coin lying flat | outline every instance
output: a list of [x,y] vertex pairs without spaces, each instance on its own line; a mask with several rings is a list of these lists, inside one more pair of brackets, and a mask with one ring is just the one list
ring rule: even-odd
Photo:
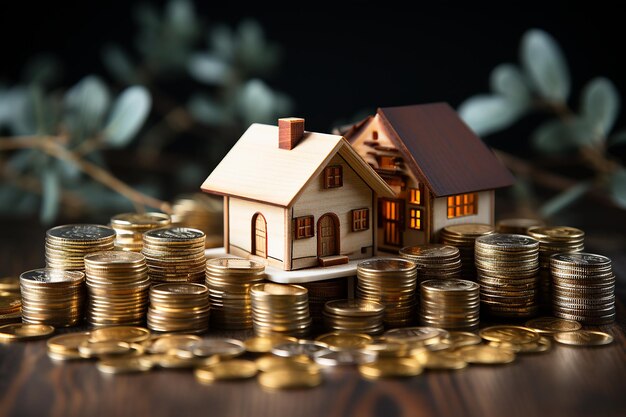
[[539,333],[531,329],[522,326],[502,325],[493,326],[480,330],[479,334],[483,339],[496,342],[507,342],[515,344],[519,344],[537,341],[540,337]]
[[350,350],[355,349],[361,349],[368,345],[373,340],[371,336],[365,334],[345,333],[334,332],[322,335],[315,339],[318,341],[324,343],[332,349],[342,350],[346,349]]
[[267,336],[258,336],[250,338],[244,341],[244,346],[248,352],[257,353],[269,353],[273,347],[277,345],[282,343],[297,342],[297,338],[281,335],[271,335]]
[[443,329],[432,327],[421,327],[410,327],[394,329],[385,332],[384,337],[387,341],[403,343],[427,343],[433,341],[438,341],[439,339],[448,337],[449,333]]
[[226,380],[247,379],[253,377],[259,372],[255,362],[247,360],[234,359],[221,362],[218,362],[212,365],[196,369],[194,373],[196,377],[200,382],[211,383],[217,380]]
[[46,337],[54,332],[54,327],[49,325],[37,324],[12,323],[0,326],[0,341],[20,341],[29,340]]
[[424,368],[434,370],[456,370],[465,368],[468,364],[464,359],[454,352],[440,351],[442,352],[432,352],[425,349],[416,349],[412,351],[414,357],[421,363]]
[[462,359],[469,363],[476,364],[504,364],[512,362],[515,360],[515,353],[511,350],[485,345],[474,345],[472,346],[467,346],[459,349],[458,353]]
[[372,363],[364,364],[359,366],[359,371],[362,376],[368,379],[373,379],[395,377],[411,377],[421,374],[423,368],[421,363],[416,358],[382,358]]
[[322,381],[322,375],[318,372],[311,372],[299,370],[287,369],[282,369],[261,373],[258,377],[259,384],[265,388],[272,389],[291,389],[312,388],[320,385]]
[[319,341],[300,340],[297,342],[293,342],[285,343],[274,346],[271,351],[274,355],[285,357],[291,357],[304,355],[305,356],[312,357],[317,351],[328,349],[328,345]]
[[600,346],[609,344],[613,342],[613,338],[610,334],[598,331],[584,330],[577,330],[575,331],[558,333],[554,335],[554,340],[558,343],[575,346]]
[[194,356],[203,357],[208,357],[217,355],[223,358],[232,358],[240,355],[245,352],[245,348],[244,343],[236,339],[222,338],[213,338],[209,339],[203,339],[198,342],[192,344],[183,350],[189,350]]
[[47,341],[47,347],[49,351],[62,354],[68,352],[77,354],[79,346],[87,342],[90,336],[89,332],[79,332],[75,333],[71,333],[59,335],[51,338]]
[[200,341],[201,339],[199,336],[187,334],[165,334],[156,337],[149,342],[148,349],[149,353],[165,353],[170,352]]
[[474,333],[469,332],[451,331],[447,339],[454,347],[460,347],[479,344],[482,342],[482,338]]
[[319,366],[311,361],[311,359],[306,356],[284,357],[273,355],[266,355],[256,359],[255,362],[259,371],[267,372],[284,369],[293,369],[302,371],[315,372],[319,372]]
[[552,334],[560,332],[579,330],[582,327],[580,323],[572,320],[568,320],[554,317],[541,317],[530,320],[524,324],[525,326],[534,330],[540,333],[548,334]]
[[348,366],[374,362],[377,358],[377,354],[373,352],[365,350],[329,350],[317,352],[314,356],[314,361],[319,365],[328,367],[341,366]]
[[150,338],[150,330],[141,327],[129,326],[110,326],[95,329],[91,331],[89,340],[92,342],[115,340],[113,341],[121,341],[129,343],[137,343],[145,341]]
[[150,362],[145,360],[141,357],[134,357],[125,357],[102,360],[97,362],[96,366],[99,371],[104,373],[111,374],[129,373],[142,372],[150,370],[152,366]]

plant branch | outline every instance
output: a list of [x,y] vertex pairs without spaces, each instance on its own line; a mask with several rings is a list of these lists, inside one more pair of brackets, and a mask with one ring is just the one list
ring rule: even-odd
[[141,211],[146,206],[158,209],[168,213],[172,211],[169,203],[142,193],[134,189],[107,171],[95,164],[85,160],[56,142],[56,137],[46,136],[28,136],[30,137],[7,138],[0,138],[0,151],[7,150],[30,148],[38,149],[49,155],[61,160],[72,163],[88,176],[124,196],[134,203],[136,208]]

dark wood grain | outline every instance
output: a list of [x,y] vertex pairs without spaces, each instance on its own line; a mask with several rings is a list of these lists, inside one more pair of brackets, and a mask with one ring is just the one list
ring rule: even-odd
[[[211,387],[198,384],[189,371],[157,371],[146,374],[111,376],[100,374],[92,363],[87,361],[57,364],[47,357],[44,341],[0,345],[0,416],[50,416],[61,417],[84,416],[184,416],[199,415],[222,416],[325,416],[334,417],[357,416],[496,416],[626,416],[626,313],[623,295],[618,306],[618,324],[601,327],[615,336],[615,344],[599,348],[575,348],[556,345],[548,354],[521,356],[512,364],[498,367],[474,366],[459,372],[429,372],[411,379],[370,382],[361,379],[355,369],[342,369],[325,374],[325,383],[316,389],[290,392],[265,392],[253,380],[241,383],[217,383]],[[14,274],[43,265],[43,230],[29,222],[0,222],[0,275]],[[625,263],[626,253],[612,245],[603,252],[613,257],[618,277],[626,276]],[[597,239],[597,252],[604,240]]]

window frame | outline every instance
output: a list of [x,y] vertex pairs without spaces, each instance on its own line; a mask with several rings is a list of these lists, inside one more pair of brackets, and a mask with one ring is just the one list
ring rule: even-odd
[[[358,209],[352,209],[352,231],[355,232],[369,230],[370,226],[370,212],[369,208],[362,208]],[[357,219],[357,216],[360,214],[361,217]]]
[[[411,187],[409,187],[409,204],[417,205],[419,206],[423,206],[424,204],[424,184],[419,182],[417,188]],[[414,195],[418,197],[418,199],[414,199]]]
[[424,231],[424,209],[419,207],[409,207],[409,211],[408,222],[407,227],[411,230]]
[[[324,170],[324,189],[338,188],[343,186],[343,165],[329,165]],[[334,171],[337,170],[337,173]]]
[[446,213],[448,219],[470,216],[478,214],[478,192],[470,193],[459,194],[447,197],[446,204],[447,211]]
[[314,237],[314,215],[308,215],[306,216],[301,216],[294,218],[294,239],[298,240],[303,239],[310,238]]

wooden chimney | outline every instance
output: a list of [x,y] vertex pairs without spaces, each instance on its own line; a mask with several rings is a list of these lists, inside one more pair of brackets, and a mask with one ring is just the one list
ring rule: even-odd
[[278,120],[279,134],[279,148],[282,149],[290,150],[294,148],[302,138],[304,134],[304,118],[299,118],[292,117],[288,118],[281,118]]

